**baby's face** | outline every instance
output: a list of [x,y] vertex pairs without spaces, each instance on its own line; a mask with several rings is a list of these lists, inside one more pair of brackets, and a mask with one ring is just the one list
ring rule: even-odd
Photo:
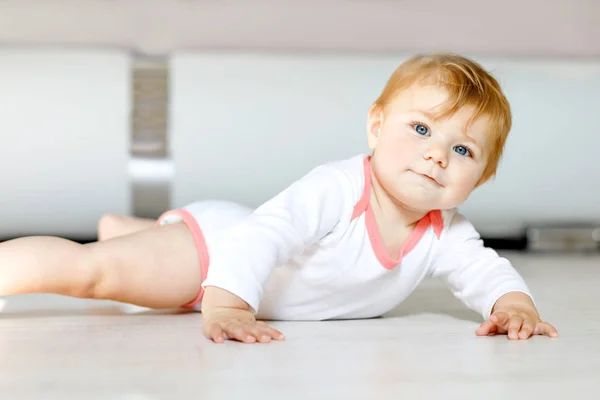
[[437,120],[433,117],[447,98],[447,93],[443,88],[436,86],[413,86],[396,97],[384,113],[372,112],[369,116],[368,134],[370,147],[373,151],[372,164],[373,172],[378,182],[395,201],[412,210],[426,212],[431,210],[455,208],[465,201],[477,185],[486,166],[487,156],[489,123],[486,117],[473,121],[465,132],[466,126],[472,114],[472,108],[464,108],[447,118]]

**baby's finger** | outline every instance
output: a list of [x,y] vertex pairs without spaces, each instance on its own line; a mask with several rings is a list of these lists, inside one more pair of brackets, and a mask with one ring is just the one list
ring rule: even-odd
[[266,325],[255,323],[251,323],[246,326],[247,331],[258,341],[264,343],[270,342],[272,338],[267,331]]
[[252,334],[256,337],[258,341],[265,343],[269,342],[273,339],[282,340],[283,336],[280,332],[268,326],[266,323],[262,322],[263,323],[257,323],[251,330]]
[[503,330],[508,330],[508,325],[510,321],[510,317],[508,313],[502,312],[496,312],[490,316],[490,321],[494,323],[499,327],[505,329]]
[[227,325],[224,329],[226,334],[232,339],[239,340],[237,341],[248,343],[252,343],[256,342],[256,338],[252,334],[247,328],[246,326],[237,324],[236,323],[232,323]]
[[218,325],[216,324],[209,328],[206,336],[210,339],[217,343],[223,343],[225,340],[224,336],[224,332],[222,328]]
[[523,318],[517,315],[513,315],[510,319],[510,320],[508,328],[508,335],[509,339],[513,339],[514,340],[518,339],[518,333],[523,323]]
[[484,321],[476,331],[476,334],[480,336],[486,336],[495,333],[497,328],[495,323],[488,319],[488,320]]
[[259,331],[261,335],[267,336],[270,338],[274,338],[267,323],[264,321],[256,321],[257,330]]
[[282,332],[281,332],[278,330],[268,326],[266,326],[262,329],[264,329],[264,332],[272,338],[276,340],[283,340],[286,338],[285,337]]
[[525,320],[522,325],[518,335],[520,340],[521,339],[525,339],[529,338],[532,334],[535,327],[535,323],[533,321],[529,320]]
[[557,337],[558,333],[556,328],[550,324],[545,322],[540,322],[535,326],[534,330],[534,334],[539,335],[547,335],[550,337]]

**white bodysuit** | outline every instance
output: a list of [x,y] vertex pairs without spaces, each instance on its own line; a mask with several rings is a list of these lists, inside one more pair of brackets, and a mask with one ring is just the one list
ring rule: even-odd
[[[397,307],[428,276],[441,278],[457,298],[487,319],[497,299],[508,292],[519,291],[531,295],[526,284],[507,259],[499,257],[495,251],[485,247],[474,227],[456,210],[432,211],[419,222],[399,255],[389,256],[383,247],[370,203],[371,183],[370,156],[358,155],[348,159],[327,163],[314,169],[255,210],[228,201],[200,201],[177,210],[167,211],[158,221],[160,225],[183,221],[193,233],[203,277],[202,287],[215,286],[231,292],[247,302],[257,314],[257,318],[275,320],[312,320],[366,318],[379,316]],[[203,293],[202,289],[197,298],[186,306],[198,309]]]

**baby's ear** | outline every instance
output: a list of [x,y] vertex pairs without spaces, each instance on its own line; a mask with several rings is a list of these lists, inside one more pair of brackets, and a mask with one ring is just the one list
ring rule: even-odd
[[383,109],[377,104],[375,104],[370,107],[368,114],[367,123],[367,129],[368,143],[370,150],[374,150],[378,141],[381,128],[383,120]]

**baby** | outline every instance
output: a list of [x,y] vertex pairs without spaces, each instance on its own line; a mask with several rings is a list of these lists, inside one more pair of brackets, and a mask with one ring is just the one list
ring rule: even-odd
[[0,244],[0,295],[31,293],[53,293],[81,298],[106,299],[153,308],[189,307],[202,312],[205,336],[218,343],[228,339],[250,343],[284,339],[283,334],[263,321],[268,320],[315,320],[367,318],[379,316],[397,307],[425,277],[440,277],[458,299],[484,317],[476,335],[507,334],[509,339],[526,339],[533,335],[558,336],[555,327],[541,320],[526,284],[509,262],[484,246],[474,227],[457,210],[473,190],[494,176],[511,124],[511,109],[496,80],[475,62],[450,52],[413,56],[398,67],[367,114],[367,137],[371,155],[361,154],[319,165],[255,210],[227,201],[201,201],[165,213],[156,221],[113,215],[104,216],[99,223],[99,241],[83,245],[55,237],[24,237]]

